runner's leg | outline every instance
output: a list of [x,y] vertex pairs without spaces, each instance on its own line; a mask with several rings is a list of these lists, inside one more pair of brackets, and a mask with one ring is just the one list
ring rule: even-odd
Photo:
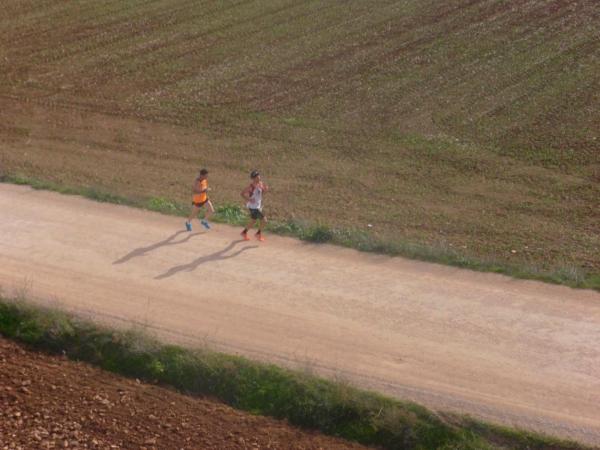
[[262,232],[265,224],[267,221],[266,217],[260,211],[259,215],[259,219],[258,230],[256,234],[257,239],[261,242],[265,240]]
[[244,228],[243,232],[246,233],[251,229],[254,227],[256,220],[254,219],[250,219],[247,223],[246,227]]
[[187,231],[191,231],[192,229],[192,219],[198,215],[200,209],[194,205],[192,205],[188,219],[186,222],[186,227]]
[[215,211],[213,206],[210,200],[208,200],[206,204],[205,220],[209,220],[212,215],[213,215]]
[[208,223],[208,219],[212,214],[212,212],[214,212],[212,205],[208,199],[204,204],[206,207],[206,211],[204,215],[204,219],[199,220],[201,223],[207,230],[211,228],[210,224]]
[[251,218],[247,223],[245,228],[244,229],[241,233],[242,237],[243,235],[244,240],[249,240],[248,234],[248,230],[252,229],[256,221],[255,219]]
[[188,222],[190,222],[190,224],[193,219],[193,218],[197,216],[200,210],[201,209],[194,205],[193,204],[188,217]]
[[266,216],[264,216],[260,219],[258,229],[258,233],[262,233],[264,227],[267,222],[267,220]]

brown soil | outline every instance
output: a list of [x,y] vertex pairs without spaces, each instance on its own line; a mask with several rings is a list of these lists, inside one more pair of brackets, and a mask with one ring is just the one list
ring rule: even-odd
[[0,337],[0,449],[88,448],[97,449],[346,449],[359,449],[365,447],[292,427],[284,422],[240,412],[214,400],[203,398],[191,398],[168,389],[116,376],[85,364],[28,350]]
[[236,202],[252,168],[259,167],[273,187],[267,210],[272,219],[301,219],[342,228],[359,228],[389,242],[416,242],[487,261],[571,274],[575,278],[600,271],[597,199],[600,195],[600,140],[597,135],[600,104],[600,64],[597,26],[600,4],[597,0],[470,0],[383,2],[376,8],[366,1],[302,2],[207,2],[201,5],[177,0],[165,2],[65,2],[8,0],[0,27],[0,172],[18,173],[74,186],[93,186],[127,196],[157,196],[189,202],[189,184],[200,166],[210,167],[215,205]]
[[[597,228],[600,213],[592,205],[598,196],[599,188],[578,176],[558,174],[545,168],[525,166],[521,163],[487,154],[463,154],[458,150],[429,162],[417,160],[389,163],[388,158],[397,159],[395,150],[382,144],[372,158],[339,157],[337,151],[324,150],[324,143],[308,145],[273,139],[266,142],[253,135],[232,135],[226,130],[218,137],[196,130],[170,124],[111,114],[70,104],[63,107],[3,99],[0,111],[0,173],[18,173],[74,187],[86,186],[136,199],[159,197],[187,204],[191,182],[201,166],[210,168],[211,199],[217,207],[226,204],[241,204],[239,193],[248,181],[248,170],[259,166],[272,189],[266,208],[270,219],[285,221],[289,219],[329,224],[335,227],[364,230],[375,237],[391,242],[423,242],[443,253],[449,249],[470,257],[551,270],[596,272],[600,266],[597,250],[600,240]],[[365,195],[355,195],[348,188],[348,180],[354,180]],[[501,166],[507,171],[499,180],[495,174]],[[474,167],[477,173],[462,167],[463,163]],[[413,158],[409,150],[403,150],[404,157]]]

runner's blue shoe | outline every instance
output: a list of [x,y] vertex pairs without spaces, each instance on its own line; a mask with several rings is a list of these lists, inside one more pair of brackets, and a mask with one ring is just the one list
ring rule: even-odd
[[201,223],[207,230],[211,228],[210,224],[205,220],[201,220]]
[[186,229],[189,232],[193,231],[192,230],[192,224],[189,222],[187,222],[185,223]]

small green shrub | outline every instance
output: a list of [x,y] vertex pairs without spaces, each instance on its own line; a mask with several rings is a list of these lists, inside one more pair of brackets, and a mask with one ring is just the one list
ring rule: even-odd
[[238,205],[225,204],[217,206],[215,212],[215,219],[221,222],[237,225],[243,225],[247,218],[245,211]]
[[95,187],[86,187],[81,192],[73,191],[68,193],[75,194],[80,194],[87,198],[100,202],[117,204],[126,205],[131,205],[132,202],[122,197],[105,191],[99,188]]
[[334,238],[334,233],[331,229],[324,225],[317,225],[307,229],[302,233],[300,237],[304,240],[317,243],[324,243],[331,242]]
[[146,205],[147,209],[165,214],[175,215],[182,211],[182,207],[174,202],[162,197],[153,197],[147,201]]

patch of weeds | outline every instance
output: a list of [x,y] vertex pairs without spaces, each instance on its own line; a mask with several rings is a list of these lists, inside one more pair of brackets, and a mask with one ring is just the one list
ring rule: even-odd
[[467,416],[460,416],[453,414],[446,415],[450,422],[455,423],[467,432],[480,436],[494,444],[494,448],[510,448],[526,450],[581,450],[586,448],[577,443],[546,436],[536,434],[525,430],[508,428],[509,427],[486,423]]
[[416,153],[428,156],[434,156],[456,145],[456,143],[447,142],[439,138],[428,138],[419,134],[411,133],[400,133],[393,131],[391,131],[388,138],[392,142],[401,145]]
[[573,265],[567,264],[557,270],[556,274],[559,279],[576,284],[581,284],[585,282],[585,274],[577,267]]
[[176,215],[182,214],[184,211],[182,206],[174,202],[162,197],[153,197],[146,202],[146,207],[147,209],[165,214]]
[[74,190],[70,193],[81,195],[87,198],[100,202],[117,204],[124,205],[133,205],[132,201],[118,195],[113,194],[105,191],[96,187],[87,187],[80,190],[81,191]]
[[26,185],[37,190],[48,190],[68,195],[79,195],[95,201],[133,206],[135,206],[136,202],[121,196],[113,194],[96,187],[91,186],[85,187],[75,187],[65,186],[61,184],[37,179],[19,174],[10,174],[1,176],[0,181],[20,185]]
[[29,186],[34,189],[45,190],[52,190],[54,191],[58,189],[58,186],[52,183],[29,177],[25,176],[21,174],[7,174],[2,176],[1,181],[4,182],[20,185],[25,185]]
[[330,228],[325,225],[315,225],[305,230],[301,235],[301,239],[311,242],[320,243],[324,243],[331,242],[334,238],[334,232]]
[[296,220],[291,219],[283,222],[269,222],[267,225],[267,229],[272,232],[280,235],[297,237],[301,236],[304,231],[305,225],[300,222]]
[[246,118],[256,122],[264,122],[268,120],[269,119],[269,115],[267,113],[259,111],[252,111],[244,113],[244,117]]
[[236,225],[242,225],[247,220],[247,216],[245,212],[239,205],[226,204],[224,205],[220,205],[216,208],[214,217],[216,221]]
[[20,138],[26,138],[30,136],[32,131],[28,128],[22,127],[7,127],[8,132],[11,133]]
[[585,279],[583,283],[583,287],[594,289],[600,291],[600,274],[588,274]]

